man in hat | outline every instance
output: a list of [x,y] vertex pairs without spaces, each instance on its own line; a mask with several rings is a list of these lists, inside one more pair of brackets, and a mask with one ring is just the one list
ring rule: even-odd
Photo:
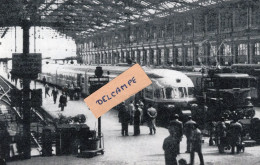
[[177,165],[177,160],[176,158],[178,154],[177,148],[178,144],[178,140],[176,138],[176,134],[175,136],[176,130],[175,132],[174,127],[169,127],[168,132],[169,130],[170,136],[168,136],[168,137],[164,139],[163,145],[163,149],[165,154],[165,165]]
[[130,115],[129,111],[126,109],[125,102],[122,102],[119,106],[119,115],[118,113],[119,120],[121,123],[122,128],[121,131],[122,136],[128,136],[128,125],[130,121],[131,116]]
[[194,165],[194,156],[195,152],[197,152],[200,160],[200,165],[204,165],[204,160],[202,152],[202,145],[201,147],[202,140],[202,136],[201,132],[198,127],[198,125],[196,122],[192,127],[193,131],[192,129],[191,142],[191,148],[190,161],[191,161],[190,165]]
[[151,104],[147,107],[150,107],[147,109],[148,121],[148,126],[150,130],[150,135],[152,135],[154,130],[154,135],[156,133],[156,129],[155,122],[157,115],[157,111]]
[[191,149],[191,137],[194,126],[196,123],[197,122],[193,121],[191,115],[190,117],[189,115],[188,120],[184,125],[184,134],[186,135],[187,141],[187,148],[186,153],[190,153]]
[[226,136],[226,131],[225,118],[223,117],[222,116],[221,121],[218,122],[216,126],[216,131],[217,143],[219,151],[219,153],[224,153],[224,149]]
[[141,118],[140,117],[142,109],[140,108],[139,104],[137,104],[135,105],[134,118],[134,122],[133,120],[134,128],[134,136],[140,135],[140,120]]
[[234,154],[235,148],[236,146],[237,148],[237,153],[241,152],[240,151],[238,147],[239,144],[241,144],[241,139],[243,128],[241,124],[237,122],[239,121],[238,120],[236,117],[232,123],[231,123],[229,128],[230,140],[231,150],[232,154]]
[[179,121],[179,116],[180,115],[176,114],[173,116],[173,120],[170,121],[169,128],[167,129],[170,129],[170,127],[174,127],[176,139],[178,142],[178,147],[177,145],[178,150],[177,148],[178,153],[180,153],[180,143],[182,139],[183,133],[183,125],[181,121]]

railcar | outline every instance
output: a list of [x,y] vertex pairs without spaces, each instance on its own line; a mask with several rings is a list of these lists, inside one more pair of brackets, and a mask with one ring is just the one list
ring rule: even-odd
[[245,73],[251,75],[249,76],[253,76],[257,79],[256,80],[252,82],[251,87],[251,95],[253,102],[254,100],[256,104],[257,103],[260,101],[260,83],[259,85],[260,79],[260,64],[233,64],[231,67],[231,68],[234,72],[241,73]]
[[[202,110],[201,114],[197,115],[205,118],[200,120],[204,122],[218,120],[222,117],[227,117],[232,119],[234,114],[238,115],[239,118],[245,118],[243,117],[251,118],[254,116],[255,112],[253,108],[253,104],[251,103],[251,99],[254,94],[255,89],[254,88],[255,77],[253,77],[247,74],[241,73],[226,72],[222,70],[209,69],[207,73],[187,72],[186,75],[192,79],[195,85],[196,96],[199,104]],[[202,107],[206,105],[206,109]]]
[[[146,67],[143,67],[144,70],[149,77],[152,81],[152,84],[131,98],[137,100],[142,98],[146,106],[149,104],[153,104],[158,110],[158,117],[164,120],[168,120],[170,115],[178,113],[182,117],[186,116],[190,114],[190,106],[195,103],[196,103],[196,99],[194,95],[194,86],[190,78],[189,78],[184,74],[178,71],[171,70],[165,69],[150,69]],[[67,84],[72,84],[80,86],[82,90],[83,95],[89,95],[89,89],[90,85],[88,80],[89,76],[93,76],[96,68],[95,66],[72,66],[48,64],[43,66],[43,72],[37,77],[41,81],[44,75],[48,83],[59,86],[63,86]],[[102,66],[105,76],[109,75],[110,80],[111,80],[129,68],[129,66]]]

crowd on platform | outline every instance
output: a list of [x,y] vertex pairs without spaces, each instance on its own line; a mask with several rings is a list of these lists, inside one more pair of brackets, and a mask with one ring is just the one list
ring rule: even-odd
[[[59,101],[58,107],[61,108],[61,111],[64,111],[64,109],[67,105],[68,100],[67,99],[68,96],[70,99],[71,100],[79,100],[79,99],[81,96],[81,87],[79,85],[77,86],[72,82],[71,84],[69,83],[62,87],[62,92],[60,96]],[[42,80],[43,86],[44,84],[45,94],[45,99],[47,96],[51,97],[52,95],[53,99],[55,105],[59,93],[56,87],[54,87],[51,93],[51,95],[49,94],[50,88],[47,82],[46,81],[46,77],[44,76]]]
[[[197,151],[201,165],[204,165],[204,160],[202,152],[202,143],[203,143],[201,130],[199,129],[199,125],[193,120],[191,116],[188,117],[188,121],[184,123],[180,122],[178,114],[175,114],[170,117],[170,121],[168,125],[168,130],[170,135],[166,137],[163,143],[163,149],[165,152],[165,165],[177,165],[177,157],[180,153],[180,143],[182,140],[183,135],[185,135],[187,140],[187,144],[186,153],[190,153],[190,165],[194,165],[194,155]],[[155,120],[157,116],[157,110],[150,103],[145,110],[144,103],[140,100],[135,103],[132,101],[127,101],[130,103],[123,102],[117,106],[119,121],[122,126],[121,132],[122,136],[129,136],[128,132],[128,128],[129,124],[134,126],[134,132],[133,136],[140,135],[140,124],[146,122],[148,127],[150,131],[149,135],[155,134],[156,132]],[[219,120],[214,126],[215,145],[219,147],[219,153],[224,153],[224,149],[231,149],[231,153],[235,154],[235,147],[238,154],[243,149],[242,140],[242,131],[243,129],[236,117],[227,127],[225,122],[225,118],[222,118],[220,122]],[[187,164],[186,160],[180,159],[178,164]],[[211,130],[208,134],[212,135]],[[210,141],[213,139],[210,137]]]

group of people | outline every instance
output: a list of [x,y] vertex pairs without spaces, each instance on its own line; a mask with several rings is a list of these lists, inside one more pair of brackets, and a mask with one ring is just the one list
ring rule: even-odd
[[[59,108],[61,108],[61,111],[64,111],[64,107],[67,106],[67,96],[64,90],[62,90],[62,94],[60,95],[59,102]],[[47,96],[47,94],[50,98],[49,90],[50,92],[50,88],[49,86],[46,82],[46,77],[44,76],[42,81],[45,89],[45,99]],[[52,95],[53,97],[54,104],[56,104],[57,99],[59,92],[57,88],[55,87],[54,87],[51,93],[51,97]]]
[[225,122],[225,118],[223,117],[222,116],[221,120],[216,123],[214,127],[215,127],[215,140],[219,150],[219,153],[224,153],[225,149],[225,148],[229,148],[230,145],[231,149],[231,153],[233,154],[235,153],[235,149],[236,147],[236,152],[239,153],[243,147],[242,146],[242,134],[243,128],[241,124],[239,123],[237,118],[234,119],[230,124],[226,124]]
[[[131,100],[127,106],[124,101],[120,104],[118,106],[119,113],[118,114],[120,124],[121,122],[122,127],[121,132],[122,136],[129,136],[128,132],[128,128],[129,124],[134,126],[134,136],[140,135],[140,124],[142,124],[144,119],[144,107],[144,103],[140,100],[135,104],[133,100]],[[156,129],[155,120],[157,116],[157,112],[155,108],[150,105],[149,104],[147,111],[146,110],[145,112],[147,112],[147,123],[150,130],[150,135],[151,135],[156,133]]]
[[179,153],[180,155],[180,143],[184,133],[187,139],[187,148],[186,153],[190,153],[190,165],[194,165],[194,153],[197,152],[200,160],[200,165],[204,165],[204,161],[202,151],[202,146],[201,148],[202,142],[202,135],[197,123],[194,121],[192,119],[189,115],[188,120],[183,126],[183,122],[179,121],[179,115],[175,114],[169,124],[168,129],[170,135],[166,138],[165,139],[163,145],[163,149],[165,153],[165,164],[168,165],[177,165],[177,160],[176,158]]

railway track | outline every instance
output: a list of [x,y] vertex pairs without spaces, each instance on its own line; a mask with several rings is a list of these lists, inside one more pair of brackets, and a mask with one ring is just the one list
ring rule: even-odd
[[[9,115],[13,114],[15,119],[19,121],[16,121],[21,124],[20,121],[24,120],[23,119],[22,115],[19,110],[19,108],[13,107],[12,108],[11,103],[12,101],[10,96],[11,90],[15,88],[14,86],[7,81],[1,76],[0,77],[0,105],[2,105],[9,106],[12,112],[13,113],[9,112],[8,111]],[[54,125],[53,119],[45,110],[40,107],[36,108],[31,108],[31,113],[35,116],[37,117],[37,121],[41,123],[43,126],[48,125]],[[37,149],[40,153],[42,149],[41,144],[41,139],[37,139],[34,134],[35,133],[31,132],[31,139],[33,143],[37,148]],[[32,132],[32,127],[31,130]]]

